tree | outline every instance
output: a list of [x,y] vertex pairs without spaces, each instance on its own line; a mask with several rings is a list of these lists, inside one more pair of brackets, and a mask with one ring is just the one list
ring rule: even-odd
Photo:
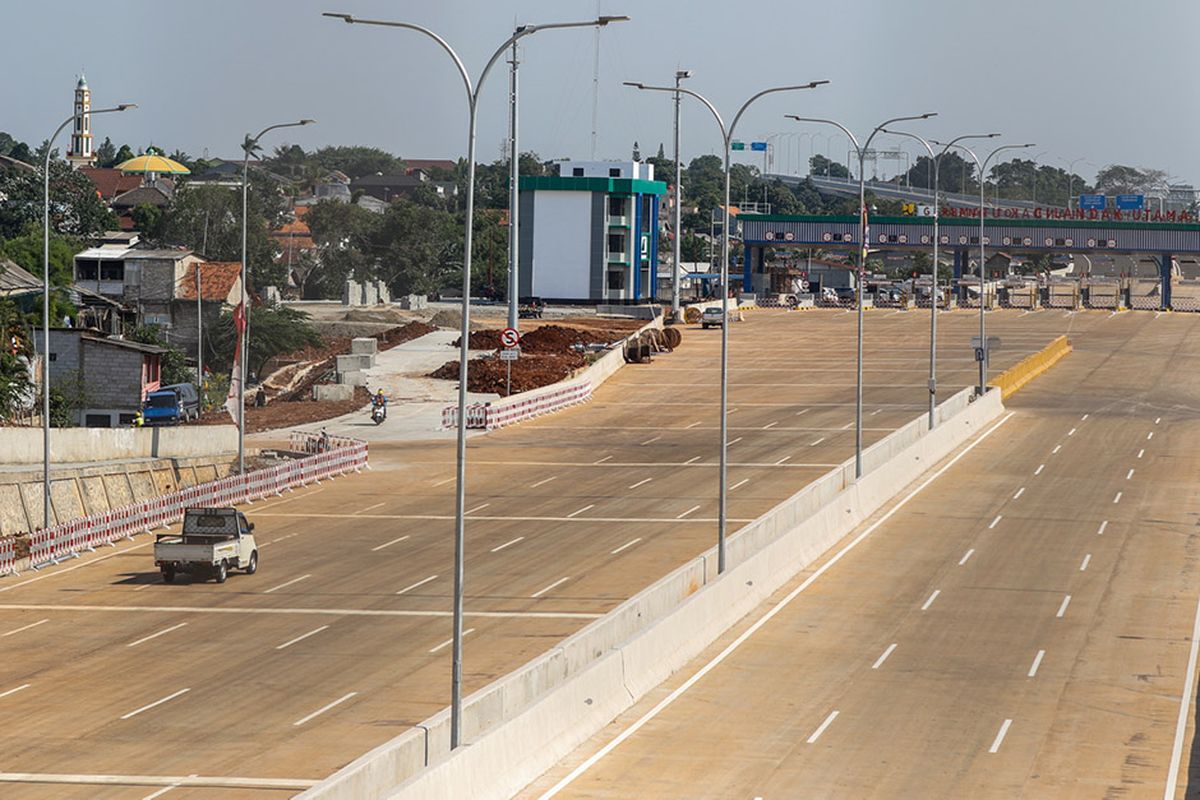
[[[64,161],[52,159],[50,163],[50,206],[52,231],[69,236],[90,237],[116,227],[116,218],[97,196],[94,184],[83,174],[74,170]],[[6,169],[0,168],[0,195],[7,199],[0,206],[0,240],[18,236],[31,224],[41,227],[43,216],[44,191],[42,170]]]
[[[170,203],[164,210],[154,238],[162,244],[183,246],[201,252],[213,260],[224,261],[241,261],[241,189],[216,186],[190,186],[185,182],[176,191]],[[279,226],[285,207],[284,200],[273,180],[251,172],[248,196],[247,256],[252,282],[257,286],[283,283],[285,266],[274,263],[276,245],[268,232]]]
[[1111,195],[1122,194],[1146,194],[1163,187],[1168,177],[1165,171],[1154,169],[1143,169],[1122,165],[1109,165],[1099,171],[1096,178],[1095,188],[1097,192]]
[[110,138],[106,136],[103,142],[96,148],[95,153],[97,166],[103,168],[111,168],[116,162],[117,150]]
[[831,160],[825,156],[820,154],[815,154],[810,159],[810,175],[819,175],[837,178],[849,178],[850,174],[849,170],[846,166]]
[[145,203],[139,205],[132,210],[131,217],[135,229],[150,239],[156,239],[160,235],[163,218],[163,211],[159,207]]
[[353,178],[379,173],[384,174],[392,174],[403,171],[403,162],[391,154],[378,148],[361,146],[330,146],[318,150],[310,157],[323,172],[338,170]]
[[[974,163],[965,159],[958,153],[952,150],[942,155],[938,173],[939,191],[946,192],[978,192],[978,184],[974,174],[975,170]],[[928,189],[932,188],[932,178],[933,174],[932,163],[928,156],[919,156],[906,175],[909,186]],[[903,182],[903,176],[895,179],[896,184]]]
[[36,322],[32,316],[22,313],[12,301],[6,298],[0,298],[0,334],[3,338],[3,348],[0,352],[0,421],[9,421],[28,412],[35,403],[36,393],[31,366],[33,351],[31,331]]
[[[455,274],[461,275],[462,241],[460,225],[450,213],[418,205],[405,199],[400,199],[390,206],[372,238],[370,252],[377,254],[379,260],[374,276],[386,282],[394,294],[429,294],[451,285]],[[486,214],[478,214],[475,219],[475,229],[488,225]]]
[[135,154],[127,144],[123,144],[119,149],[113,159],[111,166],[115,167],[116,166],[135,157]]
[[[247,371],[257,376],[266,362],[274,356],[295,351],[308,346],[318,346],[321,342],[320,337],[308,323],[308,315],[300,311],[286,307],[252,306],[250,311]],[[228,372],[232,369],[232,359],[235,343],[234,327],[231,313],[225,312],[216,326],[210,328],[211,343],[216,355],[216,369]]]
[[14,157],[13,153],[16,148],[20,147],[28,151],[28,147],[24,143],[17,140],[6,132],[0,131],[0,155],[8,155]]

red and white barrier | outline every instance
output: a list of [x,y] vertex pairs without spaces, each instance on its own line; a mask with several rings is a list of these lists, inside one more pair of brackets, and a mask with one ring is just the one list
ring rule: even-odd
[[[28,537],[30,547],[29,564],[35,568],[128,538],[139,532],[149,532],[156,527],[165,527],[182,519],[186,507],[237,505],[281,493],[283,489],[369,467],[368,443],[343,437],[328,437],[330,448],[322,453],[319,435],[293,433],[292,448],[313,455],[269,468],[190,487],[146,501],[128,505],[103,513],[64,522],[45,530],[37,530]],[[0,576],[15,571],[15,544],[12,538],[0,540]]]

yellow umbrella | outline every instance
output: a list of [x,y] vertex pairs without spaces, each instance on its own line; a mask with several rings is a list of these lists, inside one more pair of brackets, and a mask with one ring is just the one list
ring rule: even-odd
[[182,164],[164,156],[155,154],[143,154],[119,164],[117,168],[126,173],[148,173],[184,175],[190,174],[190,170]]

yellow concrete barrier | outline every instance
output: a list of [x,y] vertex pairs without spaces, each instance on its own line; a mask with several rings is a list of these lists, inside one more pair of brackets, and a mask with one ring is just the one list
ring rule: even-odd
[[1072,346],[1066,336],[1060,336],[1040,351],[1027,357],[992,380],[992,385],[1000,389],[1002,399],[1006,400],[1013,394],[1034,378],[1046,371],[1072,350]]

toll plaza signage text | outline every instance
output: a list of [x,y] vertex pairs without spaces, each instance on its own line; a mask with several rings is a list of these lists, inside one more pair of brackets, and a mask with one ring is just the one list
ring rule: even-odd
[[[1173,223],[1195,223],[1200,219],[1195,212],[1168,210],[1164,211],[1137,209],[1129,210],[1106,208],[1102,210],[1092,209],[1067,209],[1052,207],[1018,208],[1006,207],[990,207],[985,209],[985,218],[1030,220],[1073,221]],[[979,208],[972,208],[943,206],[940,211],[941,218],[968,218],[979,219]]]

